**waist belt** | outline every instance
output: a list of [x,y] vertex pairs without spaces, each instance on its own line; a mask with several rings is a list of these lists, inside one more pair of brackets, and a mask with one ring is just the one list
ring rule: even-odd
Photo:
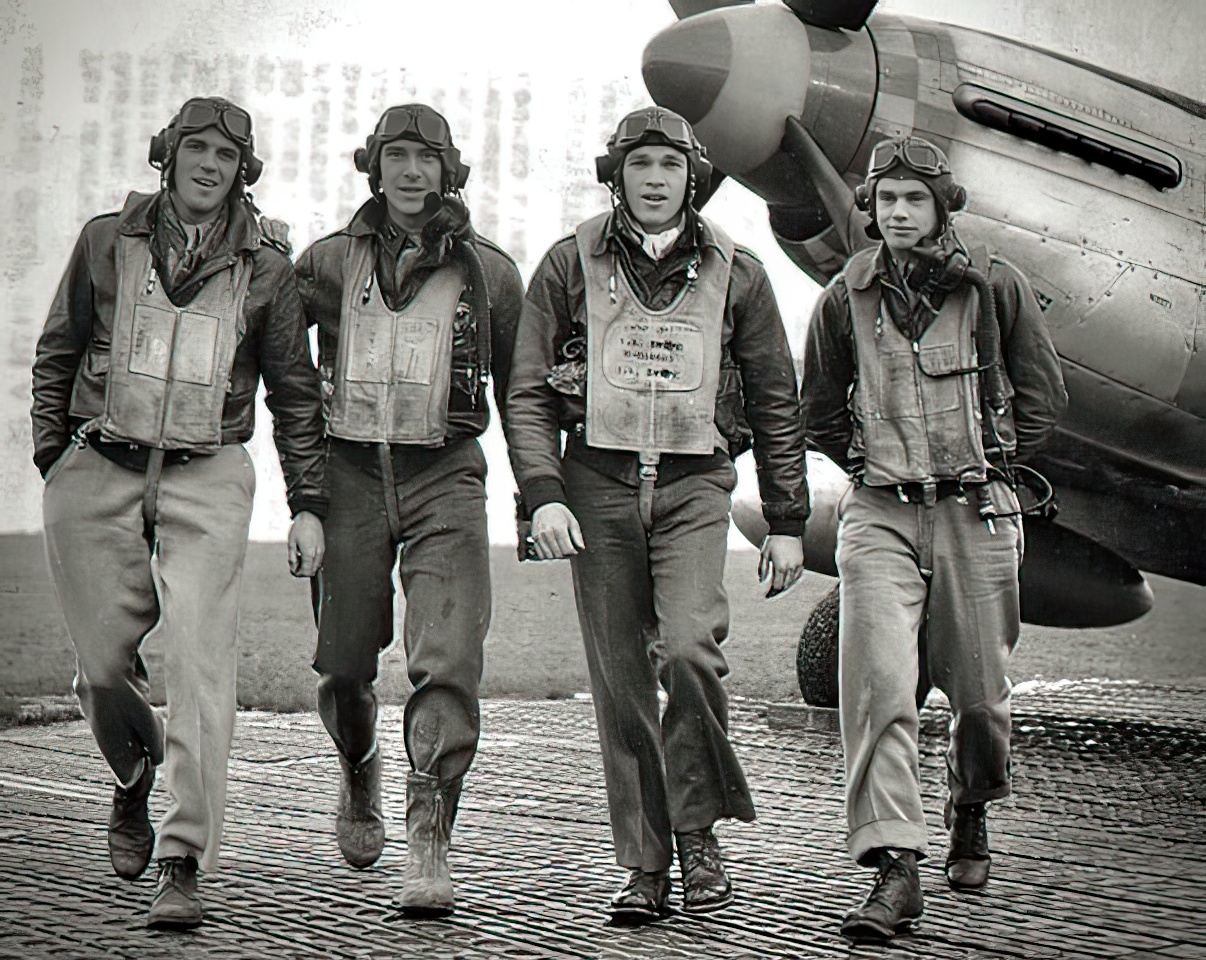
[[159,450],[142,445],[120,441],[108,441],[101,439],[100,433],[88,433],[86,437],[86,442],[110,461],[121,467],[139,472],[146,472],[152,453],[162,456],[162,466],[168,466],[187,462],[196,456],[203,455],[187,449]]
[[907,503],[931,503],[953,496],[965,497],[985,484],[977,482],[969,483],[953,479],[946,479],[933,482],[907,482],[894,485],[900,501]]

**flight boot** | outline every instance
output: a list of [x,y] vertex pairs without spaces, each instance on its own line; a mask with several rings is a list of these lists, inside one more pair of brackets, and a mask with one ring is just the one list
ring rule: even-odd
[[923,899],[915,851],[880,849],[879,854],[879,867],[872,889],[863,903],[846,915],[841,928],[842,935],[854,941],[884,941],[909,930],[923,912]]
[[712,830],[709,826],[701,830],[675,833],[683,886],[683,911],[689,913],[705,913],[722,909],[733,901],[732,885],[723,866],[719,844]]
[[449,916],[455,909],[454,893],[447,860],[452,827],[455,819],[462,783],[459,777],[442,783],[437,776],[412,771],[407,778],[406,824],[407,828],[407,858],[401,894],[393,901],[405,916],[417,918],[437,918]]
[[610,899],[608,911],[618,924],[633,925],[659,919],[668,914],[667,902],[669,897],[671,883],[668,869],[647,872],[639,869],[632,869],[624,884]]
[[341,852],[348,863],[360,870],[371,865],[380,857],[385,839],[385,828],[381,800],[382,763],[380,751],[375,743],[368,756],[354,765],[339,753],[341,776],[336,821],[336,835]]
[[124,879],[133,880],[142,875],[151,858],[155,837],[154,831],[149,819],[148,800],[155,780],[155,770],[149,760],[144,759],[141,773],[130,787],[115,786],[108,826],[108,843],[110,859],[115,873]]
[[944,820],[949,830],[949,847],[945,870],[949,885],[956,890],[972,890],[982,888],[988,880],[991,861],[986,824],[987,812],[986,803],[955,805],[948,799],[945,810]]
[[146,927],[154,929],[190,929],[200,925],[203,919],[203,907],[199,896],[197,878],[198,862],[192,855],[182,857],[161,858],[158,862],[159,872],[156,892],[147,916]]

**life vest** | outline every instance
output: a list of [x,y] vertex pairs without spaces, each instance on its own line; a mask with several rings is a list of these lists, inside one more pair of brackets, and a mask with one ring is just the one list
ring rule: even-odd
[[461,265],[448,262],[431,274],[411,301],[399,312],[389,310],[375,281],[375,246],[371,237],[357,237],[349,245],[343,268],[343,297],[330,412],[326,429],[330,435],[350,440],[439,446],[447,433],[454,321],[457,305],[467,284]]
[[605,214],[582,223],[576,232],[577,251],[584,271],[587,323],[586,443],[594,447],[635,451],[646,454],[711,454],[716,447],[728,449],[715,424],[715,408],[720,371],[722,330],[734,247],[730,238],[713,226],[717,244],[705,246],[697,277],[687,283],[675,301],[664,310],[652,310],[641,303],[610,254],[595,255],[610,215]]
[[[889,316],[877,282],[862,290],[847,285],[857,365],[856,386],[851,400],[855,431],[850,454],[864,458],[864,482],[870,486],[949,479],[985,481],[988,466],[983,438],[979,375],[971,371],[978,365],[974,336],[978,310],[978,294],[967,283],[946,296],[936,316],[916,341],[906,338]],[[855,256],[876,256],[874,248]]]
[[116,251],[118,283],[101,434],[105,439],[125,441],[159,449],[212,449],[222,445],[222,421],[252,268],[246,257],[238,257],[230,266],[208,277],[188,306],[176,307],[167,296],[154,266],[147,237],[118,236]]

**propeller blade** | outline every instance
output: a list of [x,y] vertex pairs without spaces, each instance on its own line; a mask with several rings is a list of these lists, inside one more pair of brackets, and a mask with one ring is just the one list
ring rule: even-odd
[[811,180],[847,254],[851,254],[871,243],[864,229],[870,218],[855,206],[854,194],[807,129],[794,116],[786,119],[783,147],[796,161],[805,175]]
[[877,4],[877,0],[783,0],[802,22],[815,26],[830,29],[840,28],[855,31],[862,29]]
[[681,20],[698,14],[725,7],[752,4],[755,0],[668,0],[677,17]]

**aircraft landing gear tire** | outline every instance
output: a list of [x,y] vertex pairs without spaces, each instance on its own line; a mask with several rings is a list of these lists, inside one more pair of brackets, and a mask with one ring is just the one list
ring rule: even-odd
[[[836,585],[814,608],[804,626],[798,647],[796,664],[798,684],[805,702],[811,706],[838,707],[838,627],[840,608],[839,589]],[[931,686],[926,665],[924,625],[918,643],[919,670],[916,702],[919,709],[924,702]]]

